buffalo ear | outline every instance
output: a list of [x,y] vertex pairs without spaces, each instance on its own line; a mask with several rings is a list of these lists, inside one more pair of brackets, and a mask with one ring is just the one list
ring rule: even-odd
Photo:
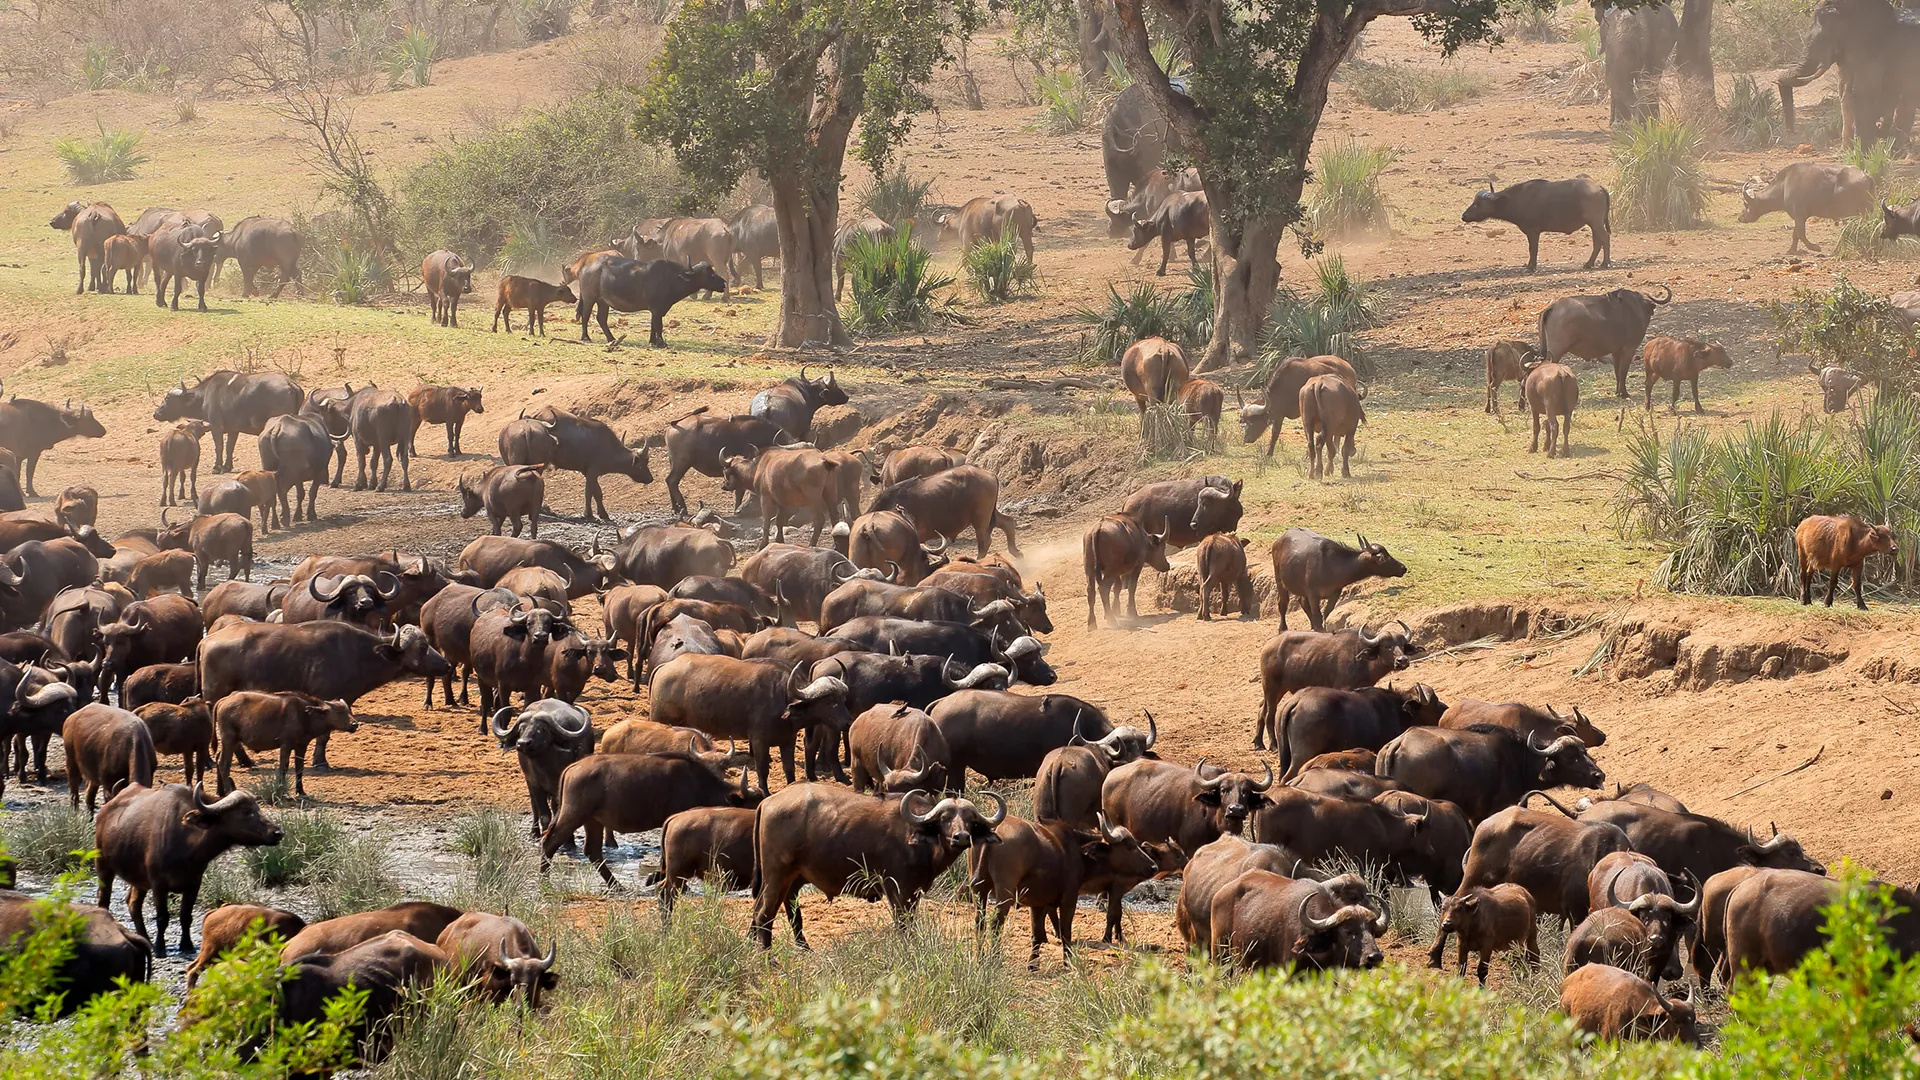
[[1209,788],[1193,795],[1193,801],[1216,807],[1221,806],[1221,797],[1219,791],[1213,788]]
[[213,826],[215,819],[198,808],[187,811],[182,817],[181,823],[190,828],[207,829]]
[[402,655],[396,644],[389,643],[375,644],[374,650],[375,654],[385,659],[398,661]]
[[607,649],[605,654],[608,659],[612,661],[617,661],[625,659],[628,654],[626,650],[622,648],[615,647]]

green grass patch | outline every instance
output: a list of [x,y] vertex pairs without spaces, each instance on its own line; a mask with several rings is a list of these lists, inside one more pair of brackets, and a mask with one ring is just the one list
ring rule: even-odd
[[108,130],[96,119],[98,134],[94,137],[63,137],[55,140],[52,148],[73,183],[88,185],[134,179],[149,159],[139,151],[145,134],[121,129]]
[[1344,237],[1384,230],[1388,227],[1388,205],[1380,185],[1381,172],[1399,156],[1392,148],[1363,146],[1353,139],[1343,139],[1322,148],[1315,156],[1316,181],[1309,211],[1314,230],[1323,237]]
[[63,800],[39,804],[0,816],[0,849],[13,858],[21,870],[49,877],[82,867],[86,863],[82,856],[94,848],[94,833],[91,818],[83,811],[75,811]]
[[1702,164],[1705,143],[1697,129],[1683,121],[1652,118],[1620,126],[1614,130],[1612,154],[1618,177],[1612,189],[1617,227],[1631,231],[1659,231],[1690,228],[1699,225],[1707,196]]

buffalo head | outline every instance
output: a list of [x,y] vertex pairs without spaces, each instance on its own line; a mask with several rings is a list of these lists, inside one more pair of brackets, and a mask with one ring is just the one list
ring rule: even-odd
[[698,262],[684,272],[687,284],[693,292],[724,292],[728,287],[727,283],[715,270],[711,265],[705,262]]
[[1020,681],[1036,686],[1053,685],[1057,680],[1057,673],[1044,659],[1051,646],[1030,636],[1022,635],[1009,643],[999,658],[1004,659]]
[[1263,761],[1265,780],[1256,782],[1248,774],[1216,770],[1218,774],[1208,778],[1205,771],[1205,758],[1195,765],[1197,791],[1192,797],[1194,801],[1219,811],[1224,831],[1238,835],[1243,831],[1248,818],[1271,801],[1264,793],[1272,787],[1274,778],[1270,764]]
[[1495,191],[1490,177],[1487,189],[1476,193],[1471,204],[1461,215],[1461,220],[1466,223],[1474,223],[1486,221],[1498,215],[1503,209],[1501,196]]
[[981,793],[995,802],[996,810],[992,816],[982,815],[971,800],[962,798],[943,798],[923,813],[914,811],[913,805],[917,800],[929,798],[926,791],[915,789],[901,797],[900,812],[912,830],[953,849],[963,849],[976,845],[997,844],[1000,839],[994,829],[1007,817],[1006,801],[991,791]]
[[470,478],[468,473],[463,470],[457,481],[457,489],[462,501],[461,514],[462,519],[472,518],[484,508],[483,490]]
[[[1380,966],[1385,960],[1376,939],[1388,929],[1389,913],[1384,898],[1368,897],[1373,905],[1344,903],[1324,885],[1315,882],[1315,888],[1303,898],[1296,912],[1299,935],[1292,944],[1295,957],[1300,964],[1323,970],[1335,968],[1371,968]],[[1322,915],[1313,914],[1315,908],[1327,911]]]
[[80,201],[75,200],[69,203],[53,218],[49,222],[49,227],[56,230],[63,231],[70,230],[76,218],[85,209],[85,205]]
[[443,292],[450,294],[469,294],[473,293],[472,274],[475,268],[472,264],[466,262],[456,255],[452,262],[444,268]]
[[1836,366],[1830,366],[1822,369],[1809,365],[1817,377],[1823,396],[1823,411],[1830,414],[1846,411],[1850,397],[1866,383],[1865,377]]
[[1566,786],[1584,788],[1599,788],[1604,781],[1606,775],[1593,760],[1579,737],[1570,734],[1546,742],[1536,734],[1526,741],[1530,749],[1542,758],[1539,775],[1543,786]]
[[264,816],[254,795],[244,790],[237,790],[214,802],[206,801],[203,790],[196,785],[192,792],[193,808],[182,818],[182,823],[192,829],[201,830],[241,846],[276,846],[284,837],[284,830]]
[[400,626],[392,634],[382,634],[374,648],[375,655],[414,674],[430,677],[439,677],[452,674],[453,668],[442,654],[434,649],[418,626],[409,624]]
[[170,421],[190,419],[203,419],[205,409],[204,396],[198,387],[188,388],[183,379],[178,386],[168,389],[153,413],[155,421]]
[[850,400],[843,388],[838,384],[835,370],[829,366],[826,376],[817,379],[809,380],[806,374],[807,366],[803,365],[799,375],[808,403],[816,407],[844,405]]
[[949,688],[954,690],[969,689],[1005,689],[1009,684],[1011,673],[1005,666],[993,663],[982,663],[966,672],[958,679],[952,678],[948,670],[953,661],[950,656],[942,665],[942,679]]
[[1115,725],[1106,736],[1096,739],[1086,739],[1079,729],[1083,714],[1076,713],[1073,733],[1068,745],[1088,745],[1102,752],[1112,768],[1136,760],[1155,757],[1151,750],[1157,742],[1157,724],[1151,713],[1143,710],[1148,726],[1145,732],[1132,725]]
[[517,712],[510,707],[498,709],[490,721],[490,732],[503,750],[519,750],[535,754],[561,743],[571,743],[587,732],[590,726],[590,717],[585,710],[565,702],[550,698],[538,701]]
[[1547,712],[1553,717],[1562,733],[1574,735],[1587,747],[1597,747],[1605,744],[1606,735],[1586,717],[1579,707],[1575,706],[1571,716],[1561,715],[1553,706],[1547,705]]
[[[463,387],[456,390],[455,399],[456,406],[477,414],[484,414],[482,387]],[[559,299],[568,302],[573,302],[577,299],[568,288],[562,287]]]
[[1411,639],[1411,630],[1404,621],[1396,620],[1393,626],[1399,626],[1399,630],[1389,629],[1373,634],[1363,625],[1355,632],[1360,646],[1355,660],[1369,670],[1380,670],[1383,676],[1387,671],[1405,670],[1412,656],[1418,655],[1420,649]]
[[1746,834],[1747,842],[1738,849],[1738,856],[1744,864],[1771,868],[1800,870],[1825,876],[1827,870],[1825,866],[1806,855],[1800,843],[1790,833],[1783,833],[1770,823],[1772,834],[1768,841],[1760,842],[1749,828]]
[[1356,559],[1356,569],[1368,576],[1391,578],[1404,577],[1408,569],[1389,553],[1383,545],[1370,542],[1362,535],[1357,535],[1358,551]]
[[1103,811],[1096,811],[1097,833],[1078,833],[1084,875],[1103,874],[1126,880],[1142,880],[1154,877],[1162,872],[1163,864],[1160,852],[1149,848],[1124,826],[1113,826]]
[[791,721],[796,729],[810,729],[824,724],[834,731],[844,731],[852,725],[852,717],[846,705],[851,690],[844,679],[836,676],[820,676],[805,684],[800,684],[799,675],[804,664],[796,663],[789,676],[788,693],[789,703],[782,717]]
[[538,1007],[541,994],[558,986],[559,977],[553,971],[557,958],[557,938],[552,941],[545,957],[508,954],[506,941],[503,936],[492,953],[473,966],[480,967],[480,991],[491,1000],[504,1001],[517,994],[529,1009]]
[[917,752],[906,768],[892,768],[883,750],[875,750],[875,764],[880,774],[879,787],[882,794],[902,793],[931,787],[938,789],[944,786],[946,769],[942,762],[924,760]]

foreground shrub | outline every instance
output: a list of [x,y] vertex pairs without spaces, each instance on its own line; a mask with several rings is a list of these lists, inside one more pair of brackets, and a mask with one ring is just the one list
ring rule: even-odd
[[1193,265],[1188,268],[1188,288],[1177,296],[1181,340],[1189,349],[1201,347],[1211,339],[1217,306],[1212,267]]
[[1735,76],[1729,100],[1723,115],[1728,142],[1736,149],[1751,150],[1765,149],[1773,144],[1781,124],[1780,106],[1777,93],[1772,87],[1761,87],[1752,75]]
[[1397,158],[1397,152],[1389,148],[1365,147],[1348,138],[1325,147],[1315,156],[1317,181],[1310,209],[1310,216],[1315,230],[1323,236],[1334,237],[1347,236],[1385,229],[1388,225],[1388,207],[1379,185],[1380,173]]
[[325,810],[294,810],[273,815],[273,819],[284,831],[283,839],[276,845],[244,848],[241,853],[242,861],[250,874],[259,884],[269,887],[306,883],[317,864],[334,853],[347,839],[342,821]]
[[1341,71],[1341,80],[1361,102],[1375,109],[1400,113],[1424,112],[1450,108],[1478,97],[1488,89],[1490,82],[1483,76],[1460,67],[1350,61]]
[[911,225],[898,230],[892,238],[858,237],[848,244],[845,256],[851,305],[845,317],[849,328],[868,331],[924,329],[940,318],[950,315],[951,301],[936,296],[954,283],[953,277],[932,272],[930,252],[913,242]]
[[1789,301],[1768,301],[1765,306],[1775,325],[1775,347],[1782,353],[1807,353],[1817,366],[1840,365],[1876,381],[1882,388],[1911,393],[1920,392],[1920,328],[1912,327],[1886,297],[1868,293],[1841,276],[1830,291],[1797,290]]
[[138,168],[149,160],[138,151],[145,134],[119,129],[109,131],[97,120],[98,137],[64,137],[54,140],[54,151],[72,180],[79,184],[93,184],[134,179],[138,174]]
[[1182,302],[1171,295],[1160,293],[1151,282],[1135,282],[1123,296],[1115,285],[1109,284],[1109,295],[1101,306],[1079,309],[1075,317],[1092,328],[1078,357],[1082,363],[1095,366],[1117,364],[1124,351],[1137,340],[1155,336],[1177,341],[1183,335]]
[[1371,367],[1353,344],[1353,333],[1380,325],[1381,315],[1365,284],[1347,273],[1343,259],[1336,255],[1316,261],[1314,287],[1309,293],[1285,287],[1277,293],[1264,334],[1260,362],[1247,386],[1262,387],[1274,365],[1291,356],[1338,355],[1348,360],[1362,377],[1371,377]]
[[1686,122],[1651,118],[1614,128],[1612,155],[1618,176],[1613,189],[1616,228],[1652,231],[1688,228],[1698,225],[1707,195],[1701,163],[1705,145],[1697,130]]

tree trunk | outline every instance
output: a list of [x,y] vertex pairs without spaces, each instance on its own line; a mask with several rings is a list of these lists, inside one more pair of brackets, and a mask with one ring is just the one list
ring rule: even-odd
[[1102,0],[1078,0],[1075,6],[1080,52],[1081,75],[1084,82],[1091,83],[1107,75],[1107,50],[1113,46]]
[[838,314],[833,295],[834,234],[838,216],[838,186],[806,184],[792,171],[773,173],[769,178],[781,245],[782,271],[780,304],[776,324],[765,344],[771,348],[798,348],[808,345],[848,345],[852,342]]
[[1674,63],[1684,91],[1692,104],[1711,113],[1717,109],[1717,99],[1714,93],[1714,71],[1710,48],[1713,0],[1684,0],[1680,31],[1674,54]]
[[1213,332],[1197,370],[1205,373],[1258,356],[1261,332],[1281,277],[1277,251],[1285,226],[1265,217],[1250,217],[1233,226],[1234,195],[1228,191],[1215,192],[1209,184],[1209,205],[1226,209],[1227,213],[1214,212],[1212,242],[1214,250],[1215,312]]

